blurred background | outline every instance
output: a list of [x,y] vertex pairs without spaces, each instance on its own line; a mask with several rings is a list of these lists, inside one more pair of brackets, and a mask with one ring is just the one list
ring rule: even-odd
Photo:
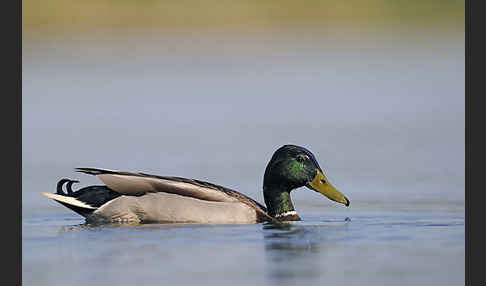
[[[192,285],[195,280],[213,285],[247,285],[250,277],[254,284],[304,285],[340,285],[344,276],[348,285],[461,285],[464,281],[464,58],[464,1],[449,0],[249,1],[67,0],[23,0],[22,5],[23,36],[22,125],[23,282],[29,285],[131,284],[170,281],[179,285]],[[102,183],[93,177],[74,173],[73,167],[96,167],[195,178],[233,188],[263,202],[262,185],[265,167],[275,150],[285,144],[297,144],[312,150],[330,181],[352,201],[348,209],[304,188],[292,192],[293,203],[304,221],[304,228],[285,231],[266,229],[260,225],[221,227],[214,226],[107,228],[77,228],[83,219],[63,206],[41,196],[39,192],[54,192],[57,181],[64,177],[81,180],[77,187]]]
[[[464,2],[452,0],[402,1],[223,1],[27,0],[23,4],[23,160],[24,206],[47,206],[45,199],[39,201],[38,191],[52,191],[57,180],[64,176],[78,177],[71,168],[83,166],[133,170],[204,179],[237,189],[263,201],[261,190],[264,169],[274,150],[287,143],[302,145],[314,152],[329,179],[353,201],[405,199],[428,203],[438,201],[464,201]],[[313,198],[316,194],[298,191],[295,200]],[[97,182],[92,178],[81,176],[83,182]]]

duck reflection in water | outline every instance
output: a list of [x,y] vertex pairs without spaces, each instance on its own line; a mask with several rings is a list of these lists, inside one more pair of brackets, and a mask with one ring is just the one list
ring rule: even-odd
[[268,269],[266,278],[270,280],[271,284],[279,284],[283,282],[294,284],[298,282],[300,283],[305,280],[314,281],[323,274],[319,266],[319,261],[322,254],[324,244],[321,236],[315,234],[316,230],[302,226],[289,224],[287,225],[264,225],[264,243],[266,267]]

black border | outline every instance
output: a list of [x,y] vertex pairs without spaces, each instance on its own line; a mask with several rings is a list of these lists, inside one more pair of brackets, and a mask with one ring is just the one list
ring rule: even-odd
[[[485,81],[483,67],[485,62],[482,52],[486,50],[486,46],[482,40],[484,37],[484,15],[482,15],[484,1],[474,1],[474,11],[472,0],[465,0],[465,171],[465,215],[466,219],[465,230],[465,285],[480,285],[484,284],[483,280],[481,276],[484,263],[481,258],[483,257],[482,245],[485,240],[481,230],[483,222],[481,220],[481,206],[485,201],[483,198],[485,192],[481,184],[481,177],[484,177],[483,156],[482,152],[486,143],[481,133],[484,133],[484,126],[485,122],[478,116],[485,113],[484,109],[486,105],[482,104],[477,100],[485,96],[484,92],[480,89],[481,83]],[[476,35],[472,36],[475,30]],[[472,220],[476,221],[475,225]],[[476,93],[476,97],[472,96]],[[472,231],[478,229],[480,231]]]
[[470,0],[465,0],[465,171],[465,216],[466,220],[465,227],[465,285],[471,285],[470,249],[471,245],[470,240],[470,190],[471,190],[469,174],[469,168],[468,164],[470,163],[468,150],[469,151],[468,143],[470,142],[470,130],[468,126],[470,122],[470,118],[468,113],[470,101],[469,102],[470,90],[470,53],[471,11],[470,9],[471,5]]
[[7,102],[3,106],[2,115],[7,114],[3,116],[2,125],[4,132],[2,138],[5,145],[2,153],[7,160],[2,160],[2,188],[1,193],[3,232],[9,242],[3,242],[4,248],[9,255],[3,257],[4,272],[10,281],[3,283],[11,285],[22,285],[22,250],[21,246],[22,236],[22,165],[22,106],[22,60],[21,56],[22,42],[22,21],[21,17],[22,5],[21,0],[2,2],[2,21],[1,25],[3,32],[4,40],[2,44],[4,64],[2,64],[3,73],[2,90],[2,98]]
[[465,285],[471,285],[470,260],[470,249],[471,245],[470,240],[470,190],[469,166],[467,165],[470,163],[468,150],[470,150],[468,144],[470,141],[470,132],[468,127],[470,120],[468,112],[470,103],[469,99],[470,91],[469,93],[470,83],[470,42],[471,20],[471,11],[470,9],[471,5],[470,0],[465,0],[465,171],[465,216],[466,220],[465,227]]

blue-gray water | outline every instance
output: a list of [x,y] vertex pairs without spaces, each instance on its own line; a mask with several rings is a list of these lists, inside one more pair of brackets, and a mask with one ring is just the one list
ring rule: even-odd
[[[317,41],[311,37],[295,35],[287,37],[265,39],[191,38],[72,40],[53,39],[49,42],[23,45],[23,229],[23,285],[134,285],[198,284],[329,285],[460,285],[464,283],[464,51],[462,35],[403,39],[398,36],[367,39]],[[99,167],[196,178],[234,188],[263,203],[261,188],[264,169],[274,150],[286,143],[302,145],[312,150],[331,182],[351,200],[351,206],[346,208],[304,188],[292,192],[296,208],[304,220],[287,229],[276,229],[266,225],[156,225],[85,227],[81,217],[38,193],[54,191],[56,181],[63,177],[79,179],[82,186],[101,183],[95,178],[73,172],[73,167]]]

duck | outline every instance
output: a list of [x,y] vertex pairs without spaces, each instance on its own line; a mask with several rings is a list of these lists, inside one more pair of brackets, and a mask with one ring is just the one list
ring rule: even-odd
[[[59,181],[55,193],[40,193],[84,217],[88,223],[170,223],[227,224],[276,223],[300,221],[300,217],[295,209],[290,195],[291,191],[304,186],[323,195],[332,201],[349,206],[351,202],[329,182],[312,152],[303,147],[289,144],[281,147],[275,151],[266,167],[263,180],[263,191],[265,206],[244,194],[229,188],[199,180],[180,177],[152,175],[146,173],[94,168],[75,168],[75,171],[95,176],[102,181],[105,185],[91,185],[73,192],[72,185],[80,181],[63,178]],[[66,184],[66,193],[62,188]]]

